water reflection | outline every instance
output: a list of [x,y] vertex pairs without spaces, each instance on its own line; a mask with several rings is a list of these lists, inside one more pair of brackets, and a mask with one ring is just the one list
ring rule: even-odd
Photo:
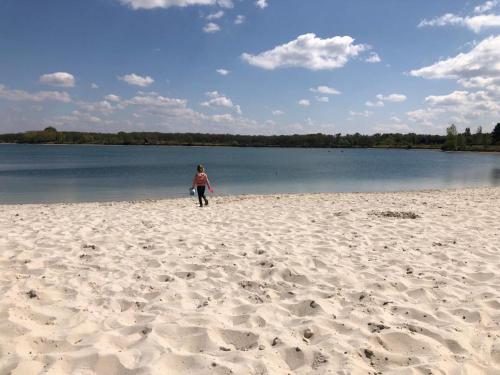
[[500,168],[493,168],[491,172],[491,181],[492,185],[500,185]]

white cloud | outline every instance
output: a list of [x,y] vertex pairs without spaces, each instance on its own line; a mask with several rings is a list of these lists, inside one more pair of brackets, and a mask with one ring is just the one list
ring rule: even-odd
[[154,92],[145,93],[140,91],[136,96],[124,102],[125,105],[130,105],[141,106],[151,108],[164,108],[166,107],[171,108],[175,107],[182,108],[186,107],[187,103],[186,99],[180,99],[165,97],[161,96]]
[[352,111],[349,112],[350,116],[354,116],[367,117],[371,116],[374,113],[371,111],[366,111],[358,112],[350,110]]
[[430,79],[455,79],[465,87],[477,87],[495,91],[500,87],[500,35],[487,38],[482,41],[478,44],[470,51],[466,53],[461,53],[456,56],[438,62],[432,65],[411,71],[412,76]]
[[365,104],[366,106],[371,107],[384,107],[384,102],[382,101],[378,101],[374,102],[370,101],[367,101]]
[[123,81],[131,85],[139,86],[141,87],[145,87],[150,85],[155,82],[154,81],[150,76],[141,76],[134,73],[133,73],[118,77],[118,79]]
[[230,71],[225,69],[217,69],[216,72],[221,75],[224,76],[228,75],[229,73],[230,75]]
[[379,133],[408,133],[412,131],[412,130],[407,124],[399,122],[400,121],[394,121],[396,122],[391,122],[379,124],[374,127],[374,130]]
[[231,0],[217,0],[217,3],[220,7],[225,8],[233,8],[234,6],[233,1]]
[[95,83],[91,83],[91,88],[93,89],[97,89],[100,87]]
[[213,121],[218,122],[225,123],[229,123],[234,121],[235,119],[232,114],[223,114],[219,115],[213,115],[212,117]]
[[222,97],[213,98],[208,101],[202,102],[201,104],[202,106],[211,107],[215,106],[218,107],[226,107],[230,108],[234,106],[231,99],[224,96],[220,96]]
[[378,100],[382,101],[395,102],[402,102],[407,100],[407,98],[405,95],[401,94],[392,94],[385,96],[381,94],[380,94],[376,96]]
[[284,114],[285,113],[281,110],[275,110],[273,111],[272,112],[273,116],[280,116]]
[[208,20],[213,20],[222,18],[224,15],[224,11],[220,10],[220,11],[209,14],[206,18]]
[[299,100],[298,104],[301,106],[306,107],[310,106],[310,101],[306,99],[301,99],[303,100]]
[[418,27],[428,27],[457,26],[461,26],[466,27],[473,31],[477,33],[481,32],[483,29],[500,27],[500,15],[490,14],[483,14],[479,15],[462,17],[451,13],[449,13],[442,16],[429,20],[425,20],[421,21]]
[[365,61],[369,63],[378,63],[382,61],[380,57],[377,53],[373,52],[369,54],[371,55],[365,60]]
[[58,87],[74,87],[75,83],[75,79],[73,75],[69,73],[65,72],[54,72],[56,73],[46,74],[42,75],[39,79],[39,82],[45,84]]
[[310,91],[313,92],[328,95],[337,95],[341,94],[341,92],[334,88],[326,86],[319,86],[315,88],[311,88]]
[[257,0],[255,3],[256,6],[262,9],[266,8],[267,6],[268,8],[268,3],[267,1],[269,0]]
[[210,99],[199,104],[202,106],[207,107],[219,107],[232,108],[236,113],[241,114],[241,109],[239,105],[234,105],[231,99],[221,94],[217,91],[205,92],[205,95]]
[[474,13],[478,14],[485,13],[493,9],[499,5],[500,5],[500,1],[498,0],[489,0],[491,1],[486,1],[486,2],[474,8]]
[[385,102],[393,102],[393,103],[406,101],[407,97],[405,95],[401,94],[392,94],[385,96],[381,94],[377,94],[379,95],[376,95],[376,101],[368,101],[364,104],[369,107],[383,107],[385,106]]
[[470,92],[457,90],[449,94],[443,95],[432,95],[425,98],[425,103],[429,107],[407,112],[408,118],[412,121],[436,128],[445,127],[443,126],[451,121],[456,123],[470,126],[475,124],[480,120],[485,123],[494,122],[500,115],[500,101],[492,93],[485,91]]
[[498,101],[490,94],[485,91],[470,92],[466,91],[455,91],[449,94],[436,96],[436,95],[429,96],[425,98],[425,102],[431,106],[443,108],[453,112],[457,112],[469,118],[479,117],[483,111],[484,112],[494,114],[500,113],[500,101]]
[[215,23],[211,22],[207,24],[203,27],[203,32],[208,33],[214,33],[220,31],[220,26]]
[[105,100],[97,102],[88,102],[80,101],[76,103],[80,109],[86,111],[87,113],[90,112],[95,113],[97,112],[101,114],[108,115],[109,115],[115,112],[118,107],[114,107],[109,101]]
[[244,15],[237,15],[235,19],[234,23],[238,25],[243,24],[245,22],[246,18]]
[[271,50],[255,55],[246,53],[242,54],[242,59],[250,64],[264,69],[273,70],[278,68],[293,67],[300,67],[312,70],[329,70],[343,67],[350,59],[369,49],[369,46],[361,44],[354,44],[354,39],[349,36],[340,36],[324,39],[318,38],[314,33],[308,33],[300,36],[296,39],[288,43],[278,46]]
[[329,102],[329,97],[325,96],[321,97],[317,96],[316,99],[318,102],[322,102],[325,103]]
[[8,89],[5,85],[0,84],[0,98],[12,101],[29,101],[33,102],[54,101],[65,103],[68,103],[72,101],[70,96],[67,92],[51,91],[41,91],[33,93],[28,92],[23,90],[16,90]]
[[183,7],[201,5],[218,5],[224,8],[232,8],[233,4],[231,0],[120,0],[121,3],[129,6],[133,9],[149,9],[160,8],[179,7]]
[[105,96],[105,100],[109,102],[120,102],[121,98],[119,96],[112,94],[108,94],[110,95]]

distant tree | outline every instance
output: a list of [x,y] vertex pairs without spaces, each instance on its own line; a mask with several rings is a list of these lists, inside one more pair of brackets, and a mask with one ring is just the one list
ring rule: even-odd
[[497,123],[491,135],[492,139],[492,144],[500,144],[500,123]]
[[464,141],[467,146],[472,145],[473,141],[473,140],[470,128],[468,126],[465,130],[464,135]]
[[455,125],[453,123],[451,126],[446,129],[447,136],[446,137],[446,142],[443,147],[444,150],[453,150],[453,151],[457,150],[458,133]]
[[466,143],[467,139],[465,135],[461,134],[458,134],[456,138],[456,150],[464,151],[466,148]]
[[478,134],[478,135],[482,134],[482,126],[478,126],[477,131],[476,129],[476,134]]
[[57,132],[57,129],[51,126],[47,127],[43,130],[46,132]]

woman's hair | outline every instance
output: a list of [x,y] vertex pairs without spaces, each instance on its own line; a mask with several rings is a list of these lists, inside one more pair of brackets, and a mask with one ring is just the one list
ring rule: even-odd
[[204,166],[200,164],[200,165],[197,166],[197,171],[200,173],[204,172]]

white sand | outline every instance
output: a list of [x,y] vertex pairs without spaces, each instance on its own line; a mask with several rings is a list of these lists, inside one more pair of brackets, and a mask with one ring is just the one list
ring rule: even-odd
[[[376,194],[338,194],[212,198],[210,206],[201,210],[192,199],[146,202],[0,206],[0,374],[289,374],[364,374],[378,372],[390,374],[500,374],[500,187],[446,191]],[[372,211],[414,212],[421,217],[415,219],[378,216]]]

